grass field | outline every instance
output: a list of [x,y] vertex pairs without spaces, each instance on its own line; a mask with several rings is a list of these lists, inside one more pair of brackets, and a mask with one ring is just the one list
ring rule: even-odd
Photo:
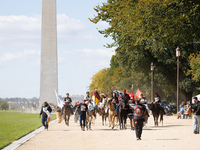
[[[39,114],[23,113],[21,113],[17,111],[0,111],[0,149],[1,149],[7,145],[18,139],[23,136],[27,134],[41,126],[42,126],[41,119],[39,118]],[[56,114],[52,114],[52,120],[56,118]]]

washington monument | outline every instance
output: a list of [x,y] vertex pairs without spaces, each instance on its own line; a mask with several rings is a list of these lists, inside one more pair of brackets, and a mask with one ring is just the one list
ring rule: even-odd
[[58,81],[57,60],[57,30],[56,9],[56,0],[42,0],[42,24],[41,45],[41,64],[40,85],[40,96],[39,105],[41,106],[43,102],[48,101],[46,102],[55,104],[57,103],[56,96],[54,91],[55,89],[57,93],[58,91]]

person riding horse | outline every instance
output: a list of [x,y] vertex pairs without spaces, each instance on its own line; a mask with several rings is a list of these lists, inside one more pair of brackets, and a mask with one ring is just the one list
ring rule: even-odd
[[148,116],[147,117],[145,120],[146,124],[148,121],[149,113],[148,112],[147,99],[145,98],[143,93],[140,94],[140,99],[138,101],[139,103],[144,105],[146,108],[146,112],[144,113]]
[[156,91],[155,96],[152,102],[151,103],[155,104],[159,104],[162,111],[164,114],[164,107],[162,106],[161,99],[158,93]]
[[118,99],[118,98],[115,92],[112,92],[111,102],[115,105],[115,108],[119,102]]
[[[69,105],[71,109],[71,114],[73,114],[73,107],[71,103],[72,103],[72,101],[70,97],[69,98],[69,93],[66,93],[66,96],[63,101],[64,105]],[[64,107],[62,107],[61,114],[62,115],[63,115],[63,111]]]
[[90,100],[92,100],[91,96],[89,96],[89,92],[86,92],[86,95],[84,99],[85,99],[85,103],[87,104]]
[[[126,93],[126,89],[123,89],[123,94],[120,94],[119,98],[118,96],[119,103],[116,108],[116,114],[114,115],[117,115],[117,110],[118,112],[119,106],[122,104],[120,104],[123,100],[123,104],[124,102],[125,104],[126,105],[130,99],[129,95]],[[126,106],[122,106],[124,109]]]

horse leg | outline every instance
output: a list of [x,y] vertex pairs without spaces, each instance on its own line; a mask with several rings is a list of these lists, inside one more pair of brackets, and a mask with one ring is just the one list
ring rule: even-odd
[[105,119],[105,124],[107,127],[106,117],[106,113],[104,117]]
[[104,115],[102,113],[102,124],[104,127]]
[[110,113],[109,112],[109,117],[108,115],[109,121],[109,127],[111,127],[112,119],[112,117]]
[[162,127],[163,125],[163,112],[160,112],[160,123],[162,120]]
[[114,129],[115,125],[115,119],[114,112],[112,117],[113,121],[112,119],[113,128],[111,129]]
[[67,124],[69,127],[69,124],[70,115],[68,115],[67,123],[69,123]]
[[125,131],[127,128],[127,124],[126,123],[127,119],[125,115],[124,119],[124,123]]
[[88,119],[89,116],[87,114],[85,124],[88,131],[88,123],[89,117]]
[[91,128],[92,116],[90,116],[89,119],[89,128],[91,131]]

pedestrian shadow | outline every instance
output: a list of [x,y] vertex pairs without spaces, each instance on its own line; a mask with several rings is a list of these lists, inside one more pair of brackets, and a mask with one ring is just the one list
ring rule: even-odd
[[95,131],[121,131],[118,129],[94,129],[96,130],[92,130]]
[[181,140],[177,138],[173,138],[171,139],[151,139],[154,140],[163,141],[170,140],[168,141],[172,140],[176,141]]
[[172,127],[177,127],[186,126],[190,126],[188,125],[179,125],[181,124],[177,125],[179,124],[175,125],[176,124],[172,125],[169,125],[157,126],[162,128],[163,126],[163,128]]
[[143,130],[165,130],[165,129],[153,128],[143,128]]

